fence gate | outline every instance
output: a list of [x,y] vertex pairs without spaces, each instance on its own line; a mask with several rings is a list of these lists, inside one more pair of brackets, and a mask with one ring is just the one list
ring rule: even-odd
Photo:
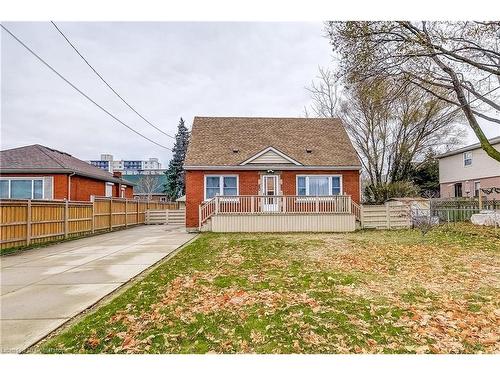
[[411,225],[411,216],[410,207],[407,205],[397,205],[389,203],[389,202],[383,205],[362,205],[361,210],[361,224],[362,228],[387,229],[398,229],[409,228]]

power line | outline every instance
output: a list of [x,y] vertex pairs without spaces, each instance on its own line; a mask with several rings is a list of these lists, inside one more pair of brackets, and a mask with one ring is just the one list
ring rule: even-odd
[[73,49],[83,60],[101,80],[114,94],[135,113],[147,123],[154,128],[163,134],[175,140],[175,137],[165,132],[155,125],[148,120],[142,115],[131,105],[116,91],[88,61],[79,51],[75,46],[62,31],[53,21],[50,21],[56,29]]
[[43,64],[64,81],[93,104],[99,108],[116,121],[141,137],[158,146],[168,150],[172,151],[172,149],[161,144],[153,140],[142,134],[130,126],[125,123],[110,112],[100,105],[90,97],[71,82],[62,75],[23,42],[8,29],[2,24],[0,25],[6,32],[26,49],[33,55]]

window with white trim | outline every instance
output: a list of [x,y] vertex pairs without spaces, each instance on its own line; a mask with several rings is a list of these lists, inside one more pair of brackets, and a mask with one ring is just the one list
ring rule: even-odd
[[205,200],[210,199],[218,195],[221,196],[234,196],[238,195],[238,180],[237,176],[233,175],[205,175]]
[[464,162],[464,166],[468,166],[472,165],[472,152],[470,151],[466,152],[464,152],[463,155]]
[[338,175],[301,175],[297,177],[297,195],[302,196],[321,196],[338,195],[342,194],[342,176]]
[[113,195],[113,185],[115,184],[108,182],[106,182],[105,185],[105,197],[112,197]]
[[2,178],[0,181],[0,198],[7,199],[44,199],[44,182],[43,178],[36,179],[22,178]]

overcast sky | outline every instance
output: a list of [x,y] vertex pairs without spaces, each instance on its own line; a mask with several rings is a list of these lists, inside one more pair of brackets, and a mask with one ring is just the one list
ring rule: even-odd
[[[59,26],[87,59],[122,96],[150,121],[168,133],[174,134],[179,118],[183,117],[190,128],[194,115],[211,116],[301,116],[305,105],[309,104],[309,96],[305,88],[316,75],[318,66],[332,65],[331,51],[327,39],[323,38],[322,23],[183,23],[179,22],[115,23],[61,23]],[[98,159],[101,153],[111,153],[118,159],[139,159],[157,157],[165,163],[170,157],[169,151],[155,146],[117,123],[89,102],[38,61],[2,30],[1,47],[1,149],[37,143],[68,152],[81,159]],[[71,48],[50,23],[17,23],[7,22],[6,26],[56,69],[108,110],[143,134],[166,146],[172,147],[172,140],[151,127],[124,105],[98,78]],[[490,137],[500,134],[498,127],[486,125],[485,132]],[[472,134],[468,140],[475,143]]]

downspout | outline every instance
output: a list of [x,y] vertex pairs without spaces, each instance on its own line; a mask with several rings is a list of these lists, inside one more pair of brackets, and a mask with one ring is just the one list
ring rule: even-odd
[[76,173],[74,172],[68,175],[68,195],[67,200],[70,201],[71,199],[71,177],[75,175]]

